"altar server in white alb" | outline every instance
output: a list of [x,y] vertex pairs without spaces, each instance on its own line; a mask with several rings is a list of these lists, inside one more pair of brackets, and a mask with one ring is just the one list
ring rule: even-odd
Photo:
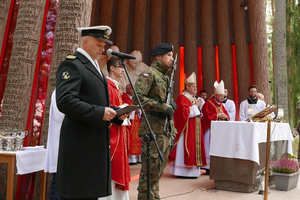
[[266,106],[265,102],[260,100],[256,97],[258,89],[256,85],[253,85],[248,88],[249,96],[247,99],[242,102],[241,102],[240,106],[239,115],[239,120],[241,121],[245,121],[250,116],[248,113],[248,109],[249,105],[254,105],[253,110],[254,108],[254,115],[259,112],[266,108]]
[[48,133],[47,146],[46,159],[44,172],[54,173],[53,174],[53,175],[50,188],[50,199],[53,200],[59,200],[60,198],[54,195],[55,187],[55,181],[57,169],[58,152],[59,146],[59,141],[61,125],[65,115],[58,110],[56,103],[56,90],[54,90],[51,97],[51,101],[49,115],[49,122]]
[[224,89],[225,93],[224,99],[222,103],[225,108],[227,111],[229,115],[230,119],[230,121],[235,121],[236,119],[236,107],[234,101],[227,98],[228,94],[228,90],[226,89]]

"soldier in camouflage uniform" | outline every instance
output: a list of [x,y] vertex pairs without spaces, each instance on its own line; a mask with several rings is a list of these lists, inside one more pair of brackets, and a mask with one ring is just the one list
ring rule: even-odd
[[[168,134],[164,134],[163,130],[166,117],[172,118],[174,111],[172,106],[166,104],[167,92],[169,81],[167,74],[170,69],[173,62],[173,48],[172,44],[163,43],[156,46],[151,52],[151,56],[154,56],[155,58],[150,67],[144,70],[139,76],[135,84],[135,88],[144,110],[146,111],[146,116],[153,131],[156,137],[156,141],[165,160],[164,164],[161,161],[154,142],[150,142],[150,178],[151,176],[150,185],[150,199],[160,199],[159,194],[159,181],[165,169],[170,151],[172,138],[177,132],[175,128],[173,119],[169,120],[167,127],[168,127]],[[141,167],[138,190],[138,199],[143,200],[147,199],[147,158],[146,154],[147,142],[143,141],[145,135],[150,134],[148,127],[144,118],[143,117],[139,131],[139,136],[142,142],[141,160],[142,167]],[[132,99],[134,104],[138,104],[134,94]]]

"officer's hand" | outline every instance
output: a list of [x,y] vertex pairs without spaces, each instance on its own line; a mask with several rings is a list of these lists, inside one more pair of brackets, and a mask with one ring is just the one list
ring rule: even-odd
[[124,120],[132,113],[130,112],[131,113],[126,113],[118,117],[119,120]]
[[172,106],[169,105],[166,111],[166,114],[170,117],[168,118],[172,118],[174,114],[174,110]]
[[116,111],[115,112],[112,108],[106,107],[105,106],[104,117],[103,115],[103,120],[107,121],[111,121],[116,115],[117,114]]
[[175,144],[175,136],[171,136],[171,144],[170,151],[171,153],[174,148]]

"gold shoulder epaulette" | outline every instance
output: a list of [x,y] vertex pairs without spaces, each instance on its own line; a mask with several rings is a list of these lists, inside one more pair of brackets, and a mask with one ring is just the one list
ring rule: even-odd
[[69,55],[65,58],[67,59],[71,59],[72,60],[76,58],[76,56],[74,55]]

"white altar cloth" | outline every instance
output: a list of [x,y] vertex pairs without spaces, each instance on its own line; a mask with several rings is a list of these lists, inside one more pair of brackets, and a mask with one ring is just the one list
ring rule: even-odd
[[[264,143],[267,139],[267,123],[256,122],[252,122],[248,123],[243,121],[211,121],[211,134],[210,155],[214,156],[230,158],[235,158],[254,161],[259,164],[259,143]],[[270,141],[278,141],[282,140],[287,141],[287,152],[293,155],[292,146],[293,138],[290,127],[288,123],[279,123],[271,122],[271,128]]]
[[0,152],[5,153],[9,153],[14,154],[16,155],[16,159],[17,173],[21,175],[35,172],[39,171],[44,170],[46,155],[46,149],[42,147],[42,149],[39,145],[35,150],[33,147],[29,151],[28,149],[19,151],[10,151],[12,152],[6,151],[0,151]]

